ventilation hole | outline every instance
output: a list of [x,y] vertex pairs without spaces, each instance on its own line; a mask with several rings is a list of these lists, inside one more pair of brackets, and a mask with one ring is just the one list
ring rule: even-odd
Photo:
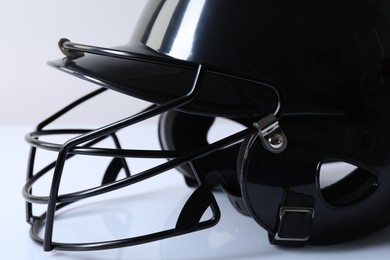
[[332,160],[326,160],[320,165],[319,174],[319,186],[323,197],[327,203],[335,207],[346,207],[359,202],[371,195],[376,189],[378,185],[378,180],[376,175],[365,169],[342,161]]

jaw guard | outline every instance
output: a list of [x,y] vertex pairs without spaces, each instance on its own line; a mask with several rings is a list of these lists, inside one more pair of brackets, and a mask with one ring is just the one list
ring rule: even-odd
[[[79,99],[53,115],[38,125],[35,131],[26,135],[26,141],[32,145],[30,153],[27,182],[23,190],[23,194],[26,200],[26,221],[31,224],[31,238],[44,246],[44,250],[49,251],[53,249],[78,251],[106,249],[135,245],[184,234],[213,226],[219,221],[220,212],[207,180],[207,176],[197,170],[197,160],[241,140],[258,131],[258,127],[252,126],[209,145],[188,153],[177,151],[131,150],[122,148],[116,134],[119,130],[171,110],[180,108],[194,101],[200,93],[205,75],[210,73],[222,77],[231,77],[246,84],[258,84],[262,86],[271,87],[263,83],[206,69],[202,65],[158,57],[158,58],[102,48],[71,43],[67,40],[62,39],[59,43],[63,52],[70,56],[61,63],[52,63],[52,65],[83,78],[97,82],[104,87],[97,90]],[[87,243],[65,243],[52,241],[55,217],[56,211],[74,202],[97,195],[123,188],[184,164],[189,164],[198,186],[190,197],[179,215],[175,228],[147,235],[117,240]],[[83,53],[91,53],[95,55],[108,55],[112,57],[139,61],[154,64],[190,69],[194,71],[194,80],[189,92],[183,95],[161,104],[156,104],[137,114],[97,129],[46,129],[48,125],[82,103],[104,92],[109,88],[116,88],[108,83],[100,80],[84,76],[76,71],[69,71],[62,65],[84,56]],[[106,156],[114,158],[107,169],[102,182],[102,186],[67,194],[59,194],[59,186],[61,181],[62,173],[66,161],[76,155]],[[132,176],[125,160],[132,157],[155,158],[170,158],[167,162]],[[34,162],[37,148],[48,150],[58,153],[57,161],[50,164],[34,174]],[[52,169],[54,169],[51,188],[49,196],[37,196],[32,193],[33,184]],[[77,136],[62,144],[47,142],[40,139],[41,137],[65,134],[77,134]],[[113,138],[116,149],[93,147],[92,146],[107,138]],[[47,204],[47,211],[38,217],[33,214],[33,203]],[[209,220],[199,222],[201,217],[207,208],[211,209],[213,215]],[[127,175],[124,179],[116,180],[116,176],[123,167]],[[38,233],[45,226],[44,238],[39,237]],[[280,103],[277,103],[276,114],[280,112]]]

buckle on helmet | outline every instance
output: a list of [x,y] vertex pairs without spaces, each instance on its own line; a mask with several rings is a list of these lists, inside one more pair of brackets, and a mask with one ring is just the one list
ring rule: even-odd
[[285,245],[303,245],[309,240],[314,220],[314,209],[315,201],[313,197],[309,195],[301,193],[296,193],[291,191],[287,191],[285,195],[284,200],[279,210],[279,222],[276,234],[274,236],[270,236],[270,242],[274,244]]
[[311,227],[314,219],[314,209],[307,207],[280,207],[280,223],[278,231],[275,236],[275,240],[278,241],[305,242],[309,240]]

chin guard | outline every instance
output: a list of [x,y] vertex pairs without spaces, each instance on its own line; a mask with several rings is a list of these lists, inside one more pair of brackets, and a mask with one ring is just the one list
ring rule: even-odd
[[[195,98],[201,87],[202,78],[207,71],[199,64],[195,74],[193,84],[189,92],[182,96],[159,105],[153,105],[137,114],[118,121],[97,129],[45,129],[48,125],[80,104],[104,92],[105,88],[99,89],[77,100],[56,113],[38,125],[36,130],[26,135],[26,139],[32,146],[30,153],[30,162],[27,173],[27,182],[23,189],[23,194],[26,200],[26,219],[31,225],[30,234],[33,240],[43,245],[45,252],[53,249],[71,251],[82,251],[110,249],[146,243],[208,228],[215,225],[220,220],[220,212],[216,201],[204,177],[198,172],[193,164],[197,159],[238,142],[246,137],[256,132],[256,127],[250,127],[237,133],[224,138],[214,143],[187,153],[176,151],[146,150],[123,149],[120,145],[115,133],[124,128],[182,106]],[[189,162],[196,178],[199,186],[190,197],[181,212],[174,228],[150,234],[116,240],[96,242],[74,243],[66,243],[53,240],[54,223],[57,211],[74,202],[129,186],[181,165]],[[66,194],[59,194],[59,188],[63,171],[66,161],[75,155],[106,156],[113,158],[103,177],[102,185],[85,190]],[[124,158],[172,158],[173,159],[132,176]],[[37,172],[34,171],[34,162],[37,148],[53,151],[58,153],[57,161],[50,164]],[[54,169],[50,196],[38,196],[32,193],[32,185],[50,170]],[[41,140],[42,136],[72,134],[78,135],[64,144],[52,143]],[[47,211],[38,216],[34,215],[32,208],[33,203],[47,204]],[[113,138],[116,148],[94,147],[97,143],[109,137]],[[204,213],[210,207],[212,215],[209,219],[201,220]],[[122,168],[125,172],[127,177],[117,180],[118,173]],[[45,231],[43,238],[39,235],[44,227]],[[152,60],[147,62],[161,62]],[[176,66],[171,64],[168,61],[167,65]]]

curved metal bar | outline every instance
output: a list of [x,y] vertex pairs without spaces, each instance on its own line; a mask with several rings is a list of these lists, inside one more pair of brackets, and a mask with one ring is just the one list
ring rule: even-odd
[[[200,158],[237,142],[254,133],[258,130],[254,126],[222,139],[205,147],[166,162],[144,171],[132,176],[118,180],[114,182],[77,192],[59,195],[57,197],[57,203],[68,203],[95,196],[126,187],[128,186],[147,179],[189,162]],[[24,192],[24,196],[28,201],[37,203],[46,204],[49,200],[48,196],[35,197],[29,196]],[[29,190],[27,186],[24,191]],[[31,188],[32,183],[28,184]]]
[[[208,220],[200,221],[189,230],[178,230],[174,228],[145,235],[129,238],[105,241],[97,242],[75,243],[52,242],[51,245],[58,250],[71,251],[82,251],[97,250],[112,249],[127,246],[132,246],[151,242],[167,238],[184,234],[190,232],[198,231],[216,225],[219,221],[221,214],[220,210],[216,201],[205,181],[204,177],[198,174],[195,175],[199,178],[200,187],[204,187],[211,196],[212,201],[209,206],[213,214]],[[30,235],[33,240],[41,244],[45,244],[45,240],[38,235],[46,220],[47,212],[44,212],[41,216],[37,217],[31,222]],[[73,202],[68,202],[66,203],[58,203],[55,210],[57,211]],[[191,162],[191,164],[195,173],[196,171]]]
[[[181,235],[188,232],[179,232],[174,229],[170,229],[158,232],[150,234],[133,237],[129,238],[105,241],[97,242],[75,243],[68,243],[56,242],[54,241],[51,243],[52,247],[58,250],[69,251],[87,251],[96,250],[113,249],[128,246],[132,246],[151,242],[175,236]],[[194,231],[199,231],[208,228],[217,224],[220,218],[221,214],[215,200],[214,203],[210,205],[213,215],[210,219],[203,221],[199,222]],[[38,234],[41,229],[44,225],[46,217],[46,213],[44,213],[33,222],[30,229],[30,237],[36,242],[40,244],[44,245],[45,241]],[[64,203],[57,205],[56,211],[70,204],[71,203]]]
[[200,77],[202,70],[202,66],[199,64],[192,88],[186,95],[152,108],[139,114],[116,122],[79,136],[71,139],[64,144],[58,155],[57,161],[52,180],[48,203],[45,229],[44,246],[44,251],[49,251],[53,249],[52,240],[54,221],[54,217],[58,200],[58,193],[64,165],[69,152],[71,150],[76,146],[83,143],[100,137],[101,136],[105,136],[115,132],[120,129],[142,121],[188,103],[195,98],[199,91],[200,85]]
[[[82,44],[71,42],[66,39],[61,39],[59,43],[61,49],[70,50],[70,51],[100,55],[119,58],[128,59],[158,64],[170,66],[175,66],[183,68],[191,68],[196,69],[199,64],[197,63],[171,58],[168,56],[155,56],[126,51],[108,48],[101,47]],[[74,58],[71,56],[69,56],[64,53],[68,58]]]
[[38,125],[36,129],[39,130],[43,129],[43,128],[57,119],[74,108],[87,100],[88,100],[98,95],[107,90],[106,88],[100,88],[78,99],[65,107],[42,122]]
[[[47,204],[47,196],[37,196],[32,194],[32,188],[33,184],[37,181],[56,166],[56,161],[49,164],[39,171],[33,175],[34,164],[34,160],[36,152],[36,147],[32,147],[29,164],[28,173],[28,177],[26,182],[22,190],[22,193],[28,204],[34,203],[43,204]],[[109,136],[103,136],[86,143],[85,147],[88,147],[94,145],[99,142],[103,140]],[[32,217],[32,212],[31,205],[27,205],[28,212],[27,219],[27,223]],[[66,159],[67,160],[71,158],[77,154],[69,154]],[[110,137],[114,137],[114,144],[115,142],[115,134],[111,134]],[[56,133],[62,130],[55,130]]]
[[[131,176],[131,172],[129,167],[125,159],[126,158],[120,158],[121,164],[126,176],[129,177]],[[119,139],[116,134],[112,134],[111,136],[112,136],[116,150],[121,150],[123,149],[120,143]]]
[[[30,155],[30,160],[26,184],[23,190],[24,195],[27,201],[27,218],[31,225],[31,235],[34,240],[42,244],[46,252],[55,248],[63,250],[89,250],[113,248],[129,245],[133,245],[148,242],[167,237],[178,235],[179,233],[174,230],[168,230],[140,237],[94,243],[83,243],[77,244],[52,242],[55,211],[75,201],[111,191],[128,186],[204,156],[243,139],[247,136],[256,133],[257,129],[253,126],[200,149],[183,155],[175,151],[160,151],[144,150],[114,149],[93,147],[89,145],[114,134],[119,130],[184,105],[196,98],[201,85],[201,77],[204,72],[202,65],[161,56],[153,56],[93,46],[72,43],[66,40],[59,47],[72,51],[115,57],[187,68],[193,68],[196,72],[193,86],[187,94],[160,105],[153,106],[142,112],[94,130],[81,129],[55,130],[41,130],[48,124],[52,122],[79,104],[103,92],[105,88],[97,90],[77,100],[38,125],[37,130],[27,135],[26,140],[33,146]],[[69,158],[76,154],[104,156],[127,158],[125,157],[168,158],[175,158],[169,161],[135,175],[90,189],[68,194],[58,194],[60,182],[65,162]],[[33,170],[33,163],[37,147],[58,152],[58,159],[34,175]],[[48,171],[55,168],[49,195],[40,197],[32,195],[32,184]],[[258,81],[208,69],[207,72],[238,79],[249,82],[268,86],[275,90],[279,99],[278,105],[275,109],[275,116],[280,117],[283,103],[278,91],[274,86]],[[39,140],[42,135],[65,134],[80,134],[61,145]],[[31,202],[38,203],[48,203],[47,211],[39,217],[34,217],[31,208]],[[214,219],[200,223],[200,228],[216,224],[218,216]],[[37,235],[43,226],[45,226],[44,240]],[[215,216],[217,215],[217,205],[211,205],[212,210]]]
[[92,131],[88,129],[52,129],[48,130],[40,130],[28,133],[25,135],[25,139],[30,145],[34,147],[51,151],[59,152],[62,148],[62,144],[56,143],[48,142],[38,139],[38,138],[42,136],[52,135],[79,134],[84,134],[90,131]]
[[[57,119],[85,101],[90,99],[94,97],[107,90],[104,88],[100,88],[80,98],[68,105],[37,125],[36,130],[39,131],[43,129],[43,128]],[[36,147],[31,147],[29,155],[27,172],[26,174],[26,178],[28,181],[32,179],[34,175],[34,165],[36,153]],[[32,204],[26,201],[26,218],[27,222],[31,223],[33,217]],[[55,166],[55,162],[46,167],[47,171],[52,168]],[[35,175],[39,178],[41,178],[37,176],[42,176],[46,171],[41,171],[41,174]],[[32,194],[32,188],[30,187],[28,193]]]
[[[190,232],[197,231],[213,226],[218,223],[221,215],[219,208],[214,196],[211,196],[212,200],[209,206],[213,214],[210,219],[197,223],[194,227],[189,230],[178,230],[175,228],[140,236],[129,238],[114,240],[97,242],[75,243],[52,242],[51,246],[59,250],[85,251],[92,250],[112,249],[127,246],[132,246],[145,243],[180,235]],[[32,239],[41,244],[45,244],[45,239],[42,239],[38,234],[46,221],[47,211],[40,216],[34,219],[30,231],[30,235]],[[236,138],[238,136],[242,137],[248,135],[248,129],[236,134],[236,137],[228,137],[229,140],[224,140],[224,142],[217,142],[213,144],[211,149],[207,148],[201,150],[198,156],[192,155],[188,155],[187,158],[199,157],[204,155],[204,153],[210,153],[216,150],[220,149],[219,145],[228,145],[233,142],[237,141]],[[207,185],[204,176],[196,173],[196,169],[191,162],[192,168],[196,174],[199,184],[205,188],[212,195],[211,191]],[[59,202],[56,206],[56,211],[80,199],[78,198],[71,201]],[[177,167],[173,165],[172,167]],[[149,170],[153,171],[154,169]]]
[[[87,155],[104,156],[124,158],[128,157],[135,158],[174,158],[179,156],[183,154],[176,151],[158,150],[150,150],[128,149],[119,149],[95,147],[90,147],[90,145],[84,145],[82,146],[76,146],[68,152],[71,154]],[[28,133],[25,138],[28,143],[35,147],[51,151],[60,152],[63,146],[63,144],[48,142],[38,139],[39,137],[49,135],[72,134],[84,134],[89,132],[93,130],[81,129],[52,129],[48,130],[44,130],[32,132]]]

